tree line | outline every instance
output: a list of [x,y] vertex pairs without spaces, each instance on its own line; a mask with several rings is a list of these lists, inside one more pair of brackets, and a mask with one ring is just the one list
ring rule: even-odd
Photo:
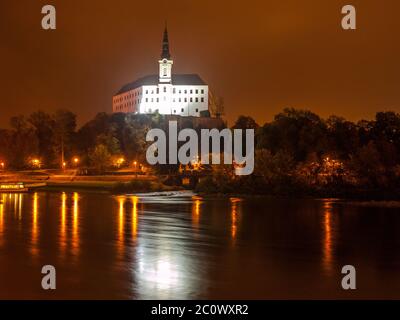
[[[198,190],[203,192],[283,194],[314,193],[325,195],[337,195],[368,190],[374,193],[398,194],[400,185],[400,114],[393,112],[377,112],[374,120],[349,121],[341,117],[333,116],[323,119],[311,111],[288,108],[276,115],[272,121],[260,125],[251,117],[239,116],[231,129],[255,129],[255,169],[253,175],[246,177],[234,176],[232,166],[212,166],[212,174],[198,184]],[[123,156],[128,162],[133,160],[144,163],[148,144],[145,139],[147,131],[152,128],[166,128],[165,117],[158,114],[143,115],[116,113],[112,114],[100,113],[78,129],[75,114],[67,110],[59,110],[51,114],[41,111],[34,112],[28,116],[15,116],[10,119],[10,129],[0,129],[0,159],[11,169],[24,169],[32,167],[32,159],[39,159],[45,168],[60,168],[64,160],[70,166],[73,157],[79,157],[81,166],[95,167],[99,172],[113,166],[113,159]],[[156,171],[164,173],[178,172],[180,166],[159,166]],[[184,126],[192,126],[191,122],[183,119]]]
[[33,168],[40,161],[41,166],[47,168],[60,168],[64,166],[72,166],[74,158],[79,159],[80,166],[88,166],[96,168],[100,171],[112,166],[113,158],[125,157],[142,161],[145,154],[145,137],[147,130],[153,126],[157,125],[158,115],[144,116],[139,116],[131,114],[126,115],[121,113],[113,114],[99,113],[91,120],[78,129],[75,114],[67,110],[58,110],[52,114],[41,111],[37,111],[27,116],[15,116],[10,119],[10,129],[0,129],[0,160],[4,162],[9,169],[26,169]]
[[233,128],[256,129],[255,169],[253,175],[246,177],[236,177],[230,168],[213,167],[213,177],[202,180],[198,187],[198,191],[229,193],[254,193],[287,195],[296,194],[330,196],[379,196],[398,197],[400,193],[400,114],[393,112],[377,112],[374,120],[361,120],[355,123],[338,116],[331,116],[327,119],[323,119],[313,112],[288,108],[275,116],[273,120],[261,126],[252,118],[244,116],[238,118]]

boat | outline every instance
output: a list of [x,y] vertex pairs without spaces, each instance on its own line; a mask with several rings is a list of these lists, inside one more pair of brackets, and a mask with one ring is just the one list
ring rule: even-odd
[[15,192],[27,192],[28,190],[28,188],[22,183],[1,183],[0,186],[0,193],[1,193],[8,192],[6,193]]
[[20,192],[27,192],[31,190],[37,188],[44,187],[48,184],[44,182],[38,183],[33,183],[25,184],[22,182],[18,182],[16,183],[1,183],[0,186],[0,193]]

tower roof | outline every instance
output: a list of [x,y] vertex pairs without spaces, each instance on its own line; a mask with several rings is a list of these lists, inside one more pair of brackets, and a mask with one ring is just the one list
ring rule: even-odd
[[162,50],[161,59],[166,59],[170,60],[171,57],[169,49],[169,43],[168,34],[167,25],[165,25],[165,28],[163,36]]

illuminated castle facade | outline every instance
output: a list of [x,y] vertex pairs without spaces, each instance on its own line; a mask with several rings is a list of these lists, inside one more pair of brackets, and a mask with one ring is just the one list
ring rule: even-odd
[[113,98],[113,112],[134,113],[146,114],[147,113],[153,113],[157,111],[161,114],[199,117],[202,111],[208,111],[208,85],[196,74],[172,74],[173,61],[170,54],[167,28],[164,29],[163,41],[161,59],[158,61],[159,65],[159,73],[143,77],[122,87]]

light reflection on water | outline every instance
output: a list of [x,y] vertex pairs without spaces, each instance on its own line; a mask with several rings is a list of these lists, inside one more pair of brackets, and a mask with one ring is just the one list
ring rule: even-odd
[[[342,265],[358,261],[358,268],[367,275],[373,290],[362,294],[372,298],[378,291],[389,297],[398,297],[399,277],[391,272],[390,266],[400,264],[400,257],[393,248],[400,245],[400,237],[397,232],[390,232],[390,227],[400,224],[400,218],[389,208],[379,210],[380,218],[375,220],[376,210],[351,206],[343,202],[330,200],[298,200],[222,198],[209,199],[187,193],[112,196],[105,194],[89,194],[73,192],[49,193],[36,192],[29,194],[0,194],[0,247],[3,253],[0,257],[0,278],[4,286],[0,291],[0,298],[48,298],[47,293],[32,285],[38,277],[37,271],[45,264],[54,264],[62,278],[55,294],[56,298],[129,298],[152,299],[229,298],[276,298],[343,297],[338,284],[341,278],[340,270]],[[376,274],[389,274],[395,279],[390,282],[391,287],[378,288]],[[9,280],[17,277],[22,280],[16,284]],[[371,243],[371,233],[376,241]],[[351,243],[348,248],[342,243]],[[304,294],[304,287],[310,289]]]

